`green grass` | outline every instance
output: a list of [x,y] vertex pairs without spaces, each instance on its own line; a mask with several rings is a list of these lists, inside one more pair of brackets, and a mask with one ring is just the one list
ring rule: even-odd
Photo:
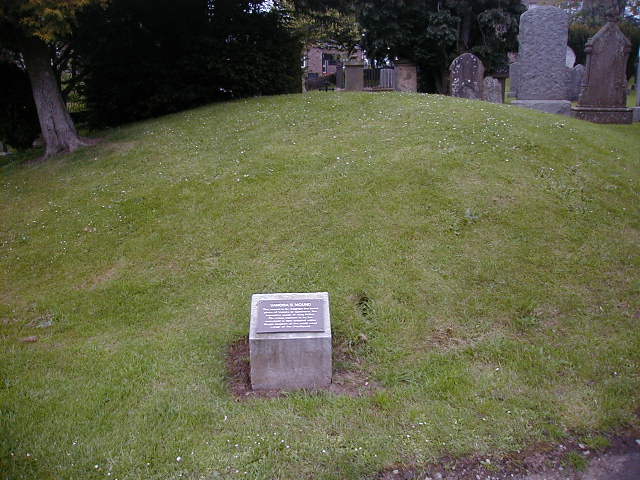
[[[639,251],[640,231],[640,126],[602,126],[506,106],[434,96],[402,94],[343,94],[321,93],[223,103],[103,132],[101,145],[41,164],[24,166],[17,161],[0,168],[0,472],[5,479],[176,479],[180,478],[339,479],[372,478],[379,469],[396,462],[429,462],[443,455],[508,452],[537,441],[558,439],[574,431],[586,437],[638,422],[634,412],[640,405]],[[279,399],[235,400],[226,386],[225,357],[229,344],[247,334],[252,292],[329,291],[335,339],[382,388],[370,397],[354,398],[325,393],[294,393]],[[40,337],[36,344],[18,341],[32,334]],[[356,299],[368,297],[367,316]]]

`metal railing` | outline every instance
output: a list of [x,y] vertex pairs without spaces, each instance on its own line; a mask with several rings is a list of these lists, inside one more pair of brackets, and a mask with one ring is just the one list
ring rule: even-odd
[[395,86],[394,75],[394,68],[368,68],[364,70],[364,88],[374,90],[393,90]]

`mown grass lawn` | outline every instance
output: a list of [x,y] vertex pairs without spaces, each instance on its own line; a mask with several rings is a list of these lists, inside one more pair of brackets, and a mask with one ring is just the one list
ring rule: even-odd
[[[100,133],[102,144],[43,164],[25,165],[15,161],[0,168],[0,470],[4,479],[209,479],[219,477],[273,479],[369,479],[388,464],[432,461],[444,455],[509,452],[538,441],[606,431],[640,423],[635,413],[640,405],[640,126],[603,126],[512,107],[427,95],[323,93],[253,99],[214,105]],[[358,369],[380,387],[373,395],[356,398],[328,393],[295,393],[280,398],[237,401],[229,391],[224,361],[230,344],[247,335],[251,293],[291,291],[329,291],[335,343],[348,353],[337,369]],[[357,300],[368,298],[366,316]],[[20,341],[37,335],[35,344]]]

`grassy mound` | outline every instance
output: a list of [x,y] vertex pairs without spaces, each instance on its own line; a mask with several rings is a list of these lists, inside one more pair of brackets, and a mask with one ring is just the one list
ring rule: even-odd
[[[638,422],[633,412],[640,406],[640,255],[640,126],[602,126],[506,106],[426,95],[320,93],[257,99],[214,105],[105,132],[103,144],[45,164],[26,166],[14,162],[0,169],[0,412],[0,469],[7,478],[158,479],[191,478],[367,478],[394,462],[425,462],[447,455],[515,450],[532,442],[600,431]],[[275,399],[253,398],[240,402],[230,393],[225,363],[229,345],[247,334],[252,292],[329,291],[339,371],[355,371],[376,386],[372,394],[355,397],[326,393],[294,393]]]

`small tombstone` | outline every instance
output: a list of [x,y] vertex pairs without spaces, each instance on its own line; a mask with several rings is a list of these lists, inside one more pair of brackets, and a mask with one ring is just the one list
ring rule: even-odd
[[364,91],[364,64],[357,62],[352,62],[345,64],[344,68],[345,76],[345,91]]
[[640,122],[640,47],[638,50],[638,60],[636,76],[636,107],[633,108],[633,122]]
[[567,60],[568,16],[564,11],[559,8],[551,6],[539,6],[528,10],[520,16],[519,46],[518,61],[511,65],[512,84],[515,83],[515,93],[517,100],[512,103],[519,106],[543,111],[551,113],[570,114],[570,103],[567,99],[567,82],[568,70],[566,66]]
[[585,72],[585,68],[582,64],[578,64],[569,71],[569,77],[568,81],[567,92],[568,100],[572,102],[578,101],[584,77]]
[[395,63],[394,78],[395,90],[402,92],[417,92],[417,69],[415,64],[407,61],[399,61]]
[[636,79],[635,78],[636,86],[636,106],[640,108],[640,47],[638,50],[637,66]]
[[254,390],[285,390],[326,388],[330,385],[332,376],[332,339],[328,292],[318,293],[298,293],[256,294],[252,296],[250,330],[249,334],[251,385]]
[[571,47],[567,47],[566,52],[566,67],[570,69],[574,68],[576,60],[576,55],[575,53]]
[[611,20],[594,36],[587,43],[585,50],[587,54],[587,62],[585,76],[577,107],[573,109],[575,117],[596,123],[631,123],[633,118],[633,110],[626,107],[627,96],[626,66],[632,43],[624,36],[616,20]]
[[465,53],[456,58],[452,63],[450,67],[450,92],[451,96],[464,98],[481,100],[483,97],[483,82],[485,69],[480,59],[476,56],[470,53]]
[[502,82],[496,78],[489,76],[484,79],[483,92],[483,100],[494,103],[503,103],[503,91]]

